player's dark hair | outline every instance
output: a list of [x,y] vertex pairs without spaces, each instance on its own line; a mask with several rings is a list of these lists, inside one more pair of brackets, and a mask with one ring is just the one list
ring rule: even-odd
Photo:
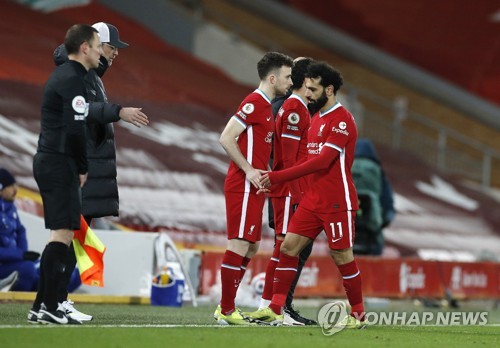
[[332,84],[335,96],[343,84],[343,78],[340,72],[325,62],[315,62],[310,64],[308,68],[307,77],[315,79],[320,78],[320,84],[325,88]]
[[76,24],[69,28],[67,32],[64,40],[64,44],[68,54],[77,54],[82,43],[87,42],[91,45],[93,44],[94,33],[98,31],[91,26],[84,24]]
[[292,69],[292,73],[291,77],[293,84],[291,88],[292,90],[296,90],[300,89],[303,85],[304,80],[306,76],[308,67],[308,66],[315,61],[311,58],[303,58],[299,60],[294,62],[294,65]]
[[273,71],[281,68],[282,66],[293,67],[293,59],[287,55],[277,52],[267,52],[259,61],[257,64],[257,68],[260,80],[263,80]]

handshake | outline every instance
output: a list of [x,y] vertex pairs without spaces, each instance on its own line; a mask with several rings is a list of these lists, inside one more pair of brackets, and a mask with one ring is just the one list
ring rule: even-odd
[[251,170],[246,173],[246,179],[250,181],[254,187],[258,190],[257,194],[261,193],[266,193],[270,192],[270,188],[271,184],[268,174],[270,172],[266,171],[252,168]]
[[35,261],[40,257],[40,253],[33,251],[25,251],[23,254],[23,260],[31,261]]

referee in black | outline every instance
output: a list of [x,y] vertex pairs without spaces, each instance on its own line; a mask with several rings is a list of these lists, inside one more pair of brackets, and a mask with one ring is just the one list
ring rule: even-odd
[[50,239],[44,250],[41,258],[39,287],[36,300],[28,315],[29,323],[60,324],[82,324],[74,319],[68,319],[57,301],[58,284],[64,271],[64,262],[68,253],[68,248],[73,238],[73,230],[80,228],[81,201],[81,188],[87,179],[87,165],[85,121],[88,111],[88,104],[84,78],[89,70],[98,67],[101,53],[101,43],[97,30],[88,25],[78,24],[73,26],[67,31],[64,42],[69,60],[55,69],[44,87],[41,111],[41,128],[37,151],[33,161],[34,176],[43,200],[45,227],[50,230]]

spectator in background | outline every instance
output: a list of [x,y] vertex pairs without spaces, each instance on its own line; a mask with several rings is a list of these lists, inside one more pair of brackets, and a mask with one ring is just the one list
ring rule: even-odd
[[26,236],[26,230],[19,218],[14,201],[18,190],[18,186],[14,177],[8,170],[1,168],[0,171],[0,278],[7,278],[13,271],[18,271],[18,278],[16,283],[11,289],[17,291],[35,291],[38,284],[39,278],[36,261],[40,258],[40,253],[28,250],[28,244]]
[[384,244],[383,229],[391,223],[394,218],[395,213],[392,188],[385,175],[373,144],[369,139],[359,139],[356,145],[355,156],[352,169],[352,173],[358,195],[359,207],[355,221],[356,229],[356,238],[354,246],[354,253],[364,255],[382,255]]
[[[87,142],[88,174],[87,182],[82,188],[82,213],[89,227],[93,219],[108,216],[119,216],[119,199],[118,195],[116,153],[113,123],[122,120],[138,127],[148,125],[148,117],[143,113],[141,108],[131,107],[126,107],[108,102],[104,86],[101,79],[119,55],[119,49],[126,48],[128,44],[120,40],[118,29],[109,23],[99,22],[92,25],[98,31],[102,44],[102,51],[98,68],[89,71],[84,80],[90,105],[86,124]],[[66,310],[66,314],[77,320],[84,321],[92,320],[92,316],[81,312],[76,309],[73,302],[68,297],[67,287],[72,273],[76,266],[76,258],[73,246],[71,245],[62,283],[58,295],[58,300]],[[64,45],[60,45],[54,52],[54,61],[56,65],[61,65],[68,60],[67,53]]]

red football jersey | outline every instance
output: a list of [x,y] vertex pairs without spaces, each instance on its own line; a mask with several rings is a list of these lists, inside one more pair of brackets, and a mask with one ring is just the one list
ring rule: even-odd
[[[240,105],[237,111],[232,117],[245,129],[238,138],[237,143],[242,154],[255,169],[268,170],[268,165],[270,158],[275,123],[272,112],[271,101],[261,90],[257,89],[247,96]],[[256,193],[256,190],[246,178],[245,173],[231,160],[225,181],[224,190],[228,192],[249,192]]]
[[[305,101],[298,95],[292,94],[283,104],[278,113],[276,119],[276,126],[273,151],[273,172],[294,166],[298,161],[305,160],[307,156],[307,134],[310,124],[310,115]],[[300,203],[305,187],[306,178],[300,178],[296,180],[275,186],[269,194],[270,197],[276,197],[293,196],[292,204]]]
[[357,137],[357,126],[351,113],[338,102],[325,112],[318,112],[312,119],[308,134],[308,159],[318,156],[323,146],[328,146],[339,151],[340,155],[329,168],[328,170],[316,172],[310,175],[309,187],[301,203],[304,208],[323,213],[330,213],[351,210],[358,210],[358,199],[351,172]]

